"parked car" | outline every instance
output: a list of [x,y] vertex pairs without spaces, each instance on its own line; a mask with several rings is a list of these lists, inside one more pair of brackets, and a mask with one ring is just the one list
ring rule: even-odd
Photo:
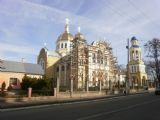
[[155,90],[155,95],[160,95],[160,86],[158,86]]

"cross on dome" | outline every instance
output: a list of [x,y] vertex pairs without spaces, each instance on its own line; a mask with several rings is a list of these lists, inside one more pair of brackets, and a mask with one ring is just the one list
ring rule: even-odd
[[78,26],[78,30],[79,34],[81,29],[80,26]]
[[69,19],[67,17],[65,21],[66,22],[65,29],[66,32],[69,33]]
[[68,25],[70,20],[67,18],[66,19],[66,24]]

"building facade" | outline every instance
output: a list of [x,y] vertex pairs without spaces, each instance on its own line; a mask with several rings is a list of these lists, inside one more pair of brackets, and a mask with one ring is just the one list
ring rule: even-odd
[[129,74],[130,82],[130,86],[133,88],[137,87],[138,88],[142,87],[147,85],[147,75],[145,70],[145,66],[144,63],[142,59],[141,49],[139,45],[139,41],[135,38],[137,37],[132,37],[131,40],[131,46],[129,50],[130,50],[130,57],[129,66],[129,70],[130,76]]
[[80,27],[78,27],[78,32],[74,36],[70,33],[68,20],[66,20],[65,29],[63,33],[59,36],[56,42],[56,50],[54,51],[50,51],[46,48],[42,48],[38,56],[38,60],[37,61],[43,68],[45,72],[47,78],[53,79],[56,83],[57,88],[59,91],[59,88],[63,87],[69,89],[78,90],[78,89],[87,91],[92,87],[96,87],[100,90],[103,88],[107,89],[111,89],[114,84],[117,80],[118,75],[116,65],[116,59],[113,55],[112,49],[109,43],[105,42],[106,41],[98,40],[91,43],[93,44],[88,44],[86,39],[84,35],[80,32]]

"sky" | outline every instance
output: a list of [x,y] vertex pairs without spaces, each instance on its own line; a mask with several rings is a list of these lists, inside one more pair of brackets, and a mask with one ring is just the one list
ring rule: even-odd
[[81,28],[81,32],[85,37],[88,43],[89,44],[96,40],[102,39],[110,43],[113,49],[113,53],[117,58],[119,64],[127,64],[127,49],[126,51],[127,40],[134,36],[140,41],[140,45],[142,48],[143,57],[146,53],[143,47],[144,43],[153,38],[160,38],[160,0],[0,0],[0,59],[20,61],[24,58],[26,62],[33,63],[37,63],[37,57],[41,48],[44,47],[44,43],[46,43],[46,47],[50,50],[55,50],[56,41],[59,35],[64,32],[65,19],[69,17],[70,23],[70,33],[74,36],[77,32],[77,27],[80,26]]

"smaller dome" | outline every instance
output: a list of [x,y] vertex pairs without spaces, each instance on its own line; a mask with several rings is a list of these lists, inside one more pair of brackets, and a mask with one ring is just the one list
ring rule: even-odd
[[82,40],[85,40],[85,38],[83,34],[79,33],[78,32],[75,36],[75,38],[78,38]]
[[65,40],[72,41],[73,39],[73,35],[69,33],[65,32],[59,36],[57,40],[57,42]]
[[137,40],[135,36],[134,35],[131,39],[131,41],[136,40]]

